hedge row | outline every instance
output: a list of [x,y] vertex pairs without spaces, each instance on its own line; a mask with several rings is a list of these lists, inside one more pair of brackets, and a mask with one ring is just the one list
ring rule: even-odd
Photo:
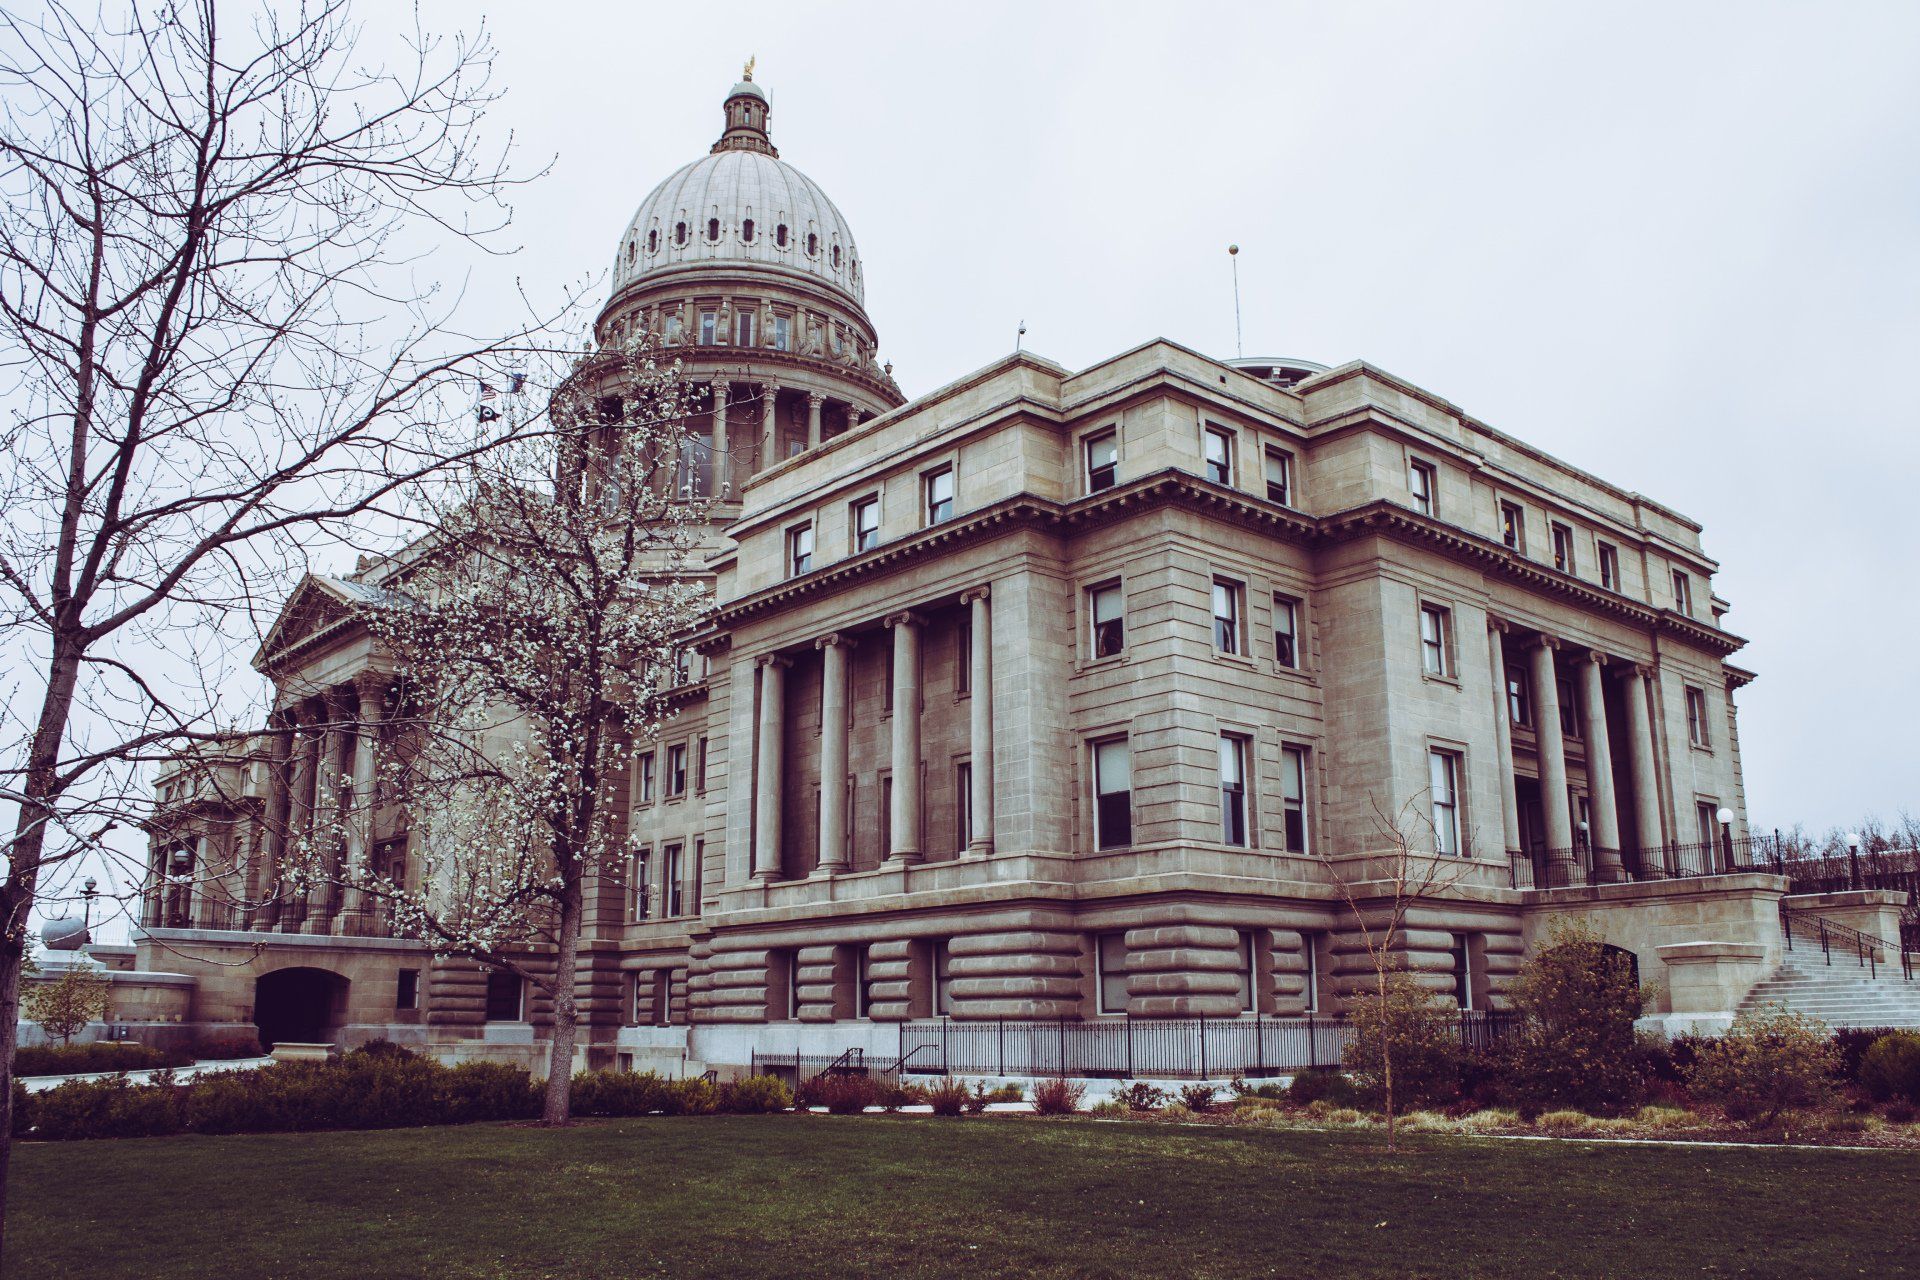
[[228,1037],[195,1041],[181,1049],[166,1049],[130,1042],[92,1042],[83,1044],[29,1046],[16,1049],[14,1072],[19,1076],[59,1075],[181,1067],[203,1060],[223,1060],[261,1056],[263,1051],[257,1039]]

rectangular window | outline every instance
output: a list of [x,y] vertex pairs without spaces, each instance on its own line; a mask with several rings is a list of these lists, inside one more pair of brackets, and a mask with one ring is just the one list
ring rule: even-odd
[[776,313],[773,319],[774,333],[774,349],[783,352],[791,350],[791,331],[792,321],[790,316],[783,314]]
[[1126,1014],[1128,1006],[1128,993],[1126,972],[1128,953],[1124,931],[1097,935],[1095,951],[1099,1013],[1114,1015]]
[[1435,833],[1436,853],[1448,856],[1459,856],[1462,850],[1458,784],[1460,775],[1459,758],[1456,753],[1434,748],[1429,753],[1431,816]]
[[668,797],[677,797],[685,794],[687,779],[687,746],[683,743],[670,746],[667,750],[666,781]]
[[791,950],[780,949],[768,953],[768,970],[766,984],[768,1021],[789,1021],[795,1019],[798,1009],[798,968],[795,955]]
[[963,762],[956,765],[955,789],[957,850],[964,853],[973,841],[972,820],[972,775],[970,762]]
[[1706,696],[1703,689],[1689,686],[1685,690],[1689,738],[1691,744],[1702,748],[1711,746]]
[[1555,522],[1551,527],[1551,535],[1554,567],[1563,573],[1572,574],[1576,573],[1576,567],[1573,531],[1569,526]]
[[1093,744],[1095,845],[1098,850],[1128,847],[1131,843],[1131,811],[1130,764],[1127,738],[1116,738]]
[[1524,668],[1516,665],[1507,665],[1506,670],[1506,685],[1509,719],[1512,725],[1520,727],[1530,727],[1532,723],[1530,690],[1528,674]]
[[1503,501],[1500,505],[1500,518],[1503,543],[1518,554],[1524,555],[1526,551],[1525,542],[1524,513],[1519,505]]
[[677,917],[683,914],[684,894],[682,878],[682,846],[678,844],[665,846],[662,861],[662,894],[665,917]]
[[1471,951],[1467,934],[1454,934],[1452,951],[1452,975],[1456,1002],[1462,1011],[1469,1011],[1473,1009],[1471,961]]
[[700,344],[705,345],[715,345],[718,340],[718,316],[716,312],[710,311],[702,311],[699,318],[700,334]]
[[1247,764],[1247,739],[1239,735],[1221,734],[1219,741],[1219,776],[1222,820],[1221,837],[1224,844],[1245,847],[1248,843]]
[[1303,747],[1287,746],[1282,748],[1281,765],[1281,790],[1283,809],[1282,835],[1285,853],[1304,853],[1308,851],[1307,807],[1306,803],[1307,751]]
[[659,969],[654,971],[652,979],[653,1014],[653,1026],[667,1026],[671,1024],[672,1016],[671,987],[673,970],[668,969]]
[[933,940],[930,947],[932,1014],[937,1017],[949,1016],[952,1012],[950,955],[947,940]]
[[1673,580],[1674,608],[1683,615],[1692,616],[1694,611],[1690,576],[1684,571],[1675,569],[1672,574]]
[[880,526],[880,499],[875,495],[852,503],[849,522],[852,533],[852,550],[857,553],[873,549],[878,545]]
[[396,1010],[412,1010],[418,1008],[420,970],[416,968],[401,968],[397,974],[395,1005]]
[[954,475],[951,466],[946,466],[928,473],[923,478],[925,505],[925,522],[929,527],[949,519],[953,513],[954,491]]
[[1601,541],[1598,545],[1598,553],[1601,585],[1608,590],[1620,591],[1620,581],[1617,548],[1611,544]]
[[787,535],[788,547],[788,572],[790,577],[797,577],[810,571],[814,544],[813,526],[809,523],[789,530]]
[[1230,485],[1232,474],[1232,434],[1223,428],[1209,426],[1205,429],[1203,440],[1204,477],[1220,485]]
[[1257,970],[1255,960],[1256,935],[1251,932],[1243,932],[1239,935],[1237,982],[1237,991],[1240,1007],[1243,1011],[1252,1012],[1256,1010],[1256,978]]
[[880,784],[880,850],[883,861],[893,853],[892,809],[893,779],[888,776],[882,778]]
[[868,947],[864,946],[851,947],[853,1014],[854,1019],[866,1019],[870,1017],[870,996],[868,970],[869,960]]
[[956,694],[969,694],[971,690],[972,660],[972,627],[970,606],[964,603],[954,628],[954,685]]
[[1275,658],[1278,665],[1296,669],[1300,666],[1298,633],[1299,625],[1299,603],[1294,599],[1276,594],[1273,603],[1273,622]]
[[700,915],[703,878],[704,856],[704,840],[696,840],[694,844],[690,893],[688,902],[689,914],[696,917]]
[[640,755],[637,761],[636,804],[647,805],[653,803],[655,796],[655,757],[653,752],[647,752]]
[[696,793],[704,793],[707,785],[707,768],[708,740],[704,735],[697,739],[695,754],[694,786]]
[[1301,957],[1304,967],[1304,1012],[1310,1016],[1320,1011],[1321,1005],[1320,991],[1321,983],[1319,944],[1319,935],[1309,933],[1301,935]]
[[1088,594],[1091,631],[1091,650],[1093,658],[1097,659],[1115,656],[1123,651],[1125,642],[1124,598],[1121,583],[1111,583],[1089,589]]
[[1560,727],[1564,738],[1580,739],[1579,704],[1578,698],[1572,679],[1559,675],[1556,679],[1556,689],[1558,694]]
[[889,635],[884,642],[883,672],[882,685],[883,711],[891,712],[894,705],[894,682],[895,668],[893,638]]
[[1718,844],[1719,834],[1719,824],[1717,814],[1717,805],[1710,801],[1697,801],[1696,806],[1697,829],[1700,843],[1704,846],[1712,846]]
[[490,969],[487,976],[484,1013],[487,1022],[515,1022],[523,1020],[524,981],[517,975],[496,969]]
[[1111,487],[1117,482],[1118,444],[1118,435],[1116,431],[1108,431],[1087,438],[1085,445],[1088,493],[1096,493]]
[[1586,851],[1592,850],[1592,813],[1590,797],[1573,791],[1570,787],[1574,820],[1576,845],[1580,849]]
[[1420,630],[1423,670],[1427,675],[1446,678],[1452,676],[1450,610],[1434,605],[1421,605]]
[[1437,471],[1432,464],[1412,459],[1409,464],[1408,479],[1409,489],[1415,509],[1423,514],[1432,516],[1437,514]]
[[1265,472],[1266,490],[1269,500],[1280,505],[1289,506],[1293,505],[1293,455],[1286,451],[1270,446],[1265,449]]
[[633,921],[643,921],[650,918],[652,909],[650,875],[650,854],[643,850],[631,856],[629,860],[629,876],[628,887],[630,914]]
[[735,344],[744,347],[751,347],[755,345],[757,316],[755,312],[749,309],[741,309],[736,313]]
[[1245,649],[1242,621],[1243,586],[1230,580],[1215,578],[1212,587],[1212,606],[1214,625],[1214,637],[1217,651],[1224,654],[1235,655],[1243,654]]

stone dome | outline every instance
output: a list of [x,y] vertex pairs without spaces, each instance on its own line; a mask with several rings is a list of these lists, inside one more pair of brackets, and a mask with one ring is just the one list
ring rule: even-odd
[[764,93],[748,79],[735,86],[726,100],[727,129],[710,154],[679,169],[654,188],[637,210],[617,248],[612,282],[615,295],[650,275],[679,267],[741,263],[783,268],[824,284],[863,306],[863,270],[849,224],[818,184],[794,167],[780,160],[767,132],[768,107]]

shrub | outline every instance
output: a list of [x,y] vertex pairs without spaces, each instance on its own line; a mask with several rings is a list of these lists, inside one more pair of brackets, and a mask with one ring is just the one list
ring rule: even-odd
[[1920,1108],[1911,1102],[1901,1100],[1888,1103],[1882,1110],[1883,1117],[1892,1124],[1912,1124],[1920,1114]]
[[122,1076],[96,1081],[70,1081],[38,1095],[33,1106],[34,1136],[57,1140],[156,1136],[178,1132],[182,1125],[174,1084],[131,1085]]
[[1880,1039],[1897,1031],[1891,1027],[1872,1028],[1840,1028],[1833,1033],[1832,1041],[1838,1055],[1838,1075],[1843,1080],[1859,1082],[1862,1063],[1869,1048]]
[[1183,1087],[1180,1091],[1180,1104],[1193,1114],[1205,1115],[1213,1112],[1218,1108],[1217,1092],[1214,1086],[1204,1083],[1197,1083]]
[[1131,1109],[1123,1102],[1116,1098],[1107,1098],[1089,1107],[1088,1114],[1093,1117],[1106,1119],[1123,1118],[1132,1114]]
[[715,1114],[720,1108],[721,1097],[719,1087],[703,1077],[689,1077],[665,1082],[662,1114],[674,1116]]
[[1829,1099],[1838,1055],[1823,1023],[1775,1004],[1741,1014],[1721,1038],[1703,1043],[1688,1076],[1688,1086],[1697,1097],[1720,1104],[1731,1119],[1758,1127],[1771,1124],[1788,1108],[1818,1107]]
[[1078,1110],[1084,1097],[1084,1085],[1061,1078],[1040,1081],[1034,1088],[1033,1105],[1036,1113],[1042,1115],[1060,1115],[1071,1114]]
[[229,1060],[265,1056],[266,1051],[256,1036],[247,1033],[236,1032],[220,1035],[193,1039],[186,1052],[195,1060]]
[[1873,1041],[1861,1056],[1857,1070],[1857,1079],[1870,1098],[1878,1102],[1898,1100],[1920,1103],[1920,1032],[1893,1031],[1882,1035]]
[[1458,1055],[1449,1032],[1449,1013],[1404,971],[1387,972],[1383,991],[1368,989],[1351,997],[1349,1011],[1353,1034],[1343,1060],[1368,1101],[1386,1101],[1386,1062],[1391,1061],[1395,1108],[1412,1108],[1446,1101],[1458,1094]]
[[525,1070],[504,1063],[471,1062],[444,1069],[435,1100],[446,1117],[438,1123],[452,1123],[537,1118],[541,1111],[541,1089]]
[[1556,921],[1548,941],[1524,964],[1512,995],[1522,1023],[1506,1045],[1507,1088],[1524,1116],[1558,1108],[1610,1115],[1638,1104],[1643,1092],[1644,1063],[1633,1025],[1643,1012],[1647,996],[1635,980],[1627,956],[1606,950],[1597,932],[1583,922]]
[[77,1045],[21,1047],[16,1051],[15,1074],[22,1076],[80,1074],[190,1065],[193,1059],[189,1053],[165,1051],[141,1044],[125,1042],[97,1042]]
[[1236,1099],[1255,1098],[1278,1100],[1289,1098],[1289,1086],[1283,1085],[1276,1081],[1270,1081],[1257,1086],[1251,1086],[1242,1078],[1236,1077],[1228,1083]]
[[718,1103],[721,1111],[732,1114],[767,1114],[789,1110],[793,1105],[793,1095],[784,1082],[773,1076],[758,1075],[728,1082],[720,1086]]
[[1285,1097],[1293,1104],[1304,1107],[1318,1100],[1324,1100],[1334,1105],[1345,1106],[1357,1102],[1359,1091],[1342,1072],[1329,1068],[1314,1068],[1296,1073],[1286,1088]]
[[948,1116],[960,1116],[967,1110],[973,1096],[965,1083],[949,1080],[945,1080],[928,1090],[928,1100],[935,1115]]
[[1002,1084],[990,1090],[986,1088],[984,1082],[978,1082],[976,1086],[976,1097],[981,1104],[1004,1103],[1018,1103],[1026,1100],[1024,1092],[1019,1085],[1011,1083]]
[[1133,1081],[1115,1092],[1114,1098],[1133,1112],[1149,1112],[1157,1110],[1167,1103],[1169,1097],[1163,1090],[1139,1081]]
[[813,1077],[803,1084],[800,1094],[801,1105],[825,1107],[831,1114],[842,1115],[859,1114],[878,1101],[880,1090],[874,1079],[864,1075],[836,1072]]
[[881,1081],[876,1084],[875,1103],[890,1113],[902,1106],[924,1104],[927,1100],[927,1091],[918,1085]]
[[577,1074],[573,1081],[572,1108],[575,1114],[587,1116],[634,1116],[658,1113],[667,1109],[670,1083],[654,1072],[596,1071]]

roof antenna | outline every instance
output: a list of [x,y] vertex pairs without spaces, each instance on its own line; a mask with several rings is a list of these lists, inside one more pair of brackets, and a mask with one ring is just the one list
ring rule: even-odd
[[1244,358],[1242,340],[1240,296],[1238,283],[1237,260],[1239,249],[1238,244],[1230,244],[1227,249],[1232,267],[1236,337],[1236,358]]
[[1019,323],[1016,338],[1016,354],[1020,353],[1022,349],[1024,335],[1027,331],[1023,318]]

